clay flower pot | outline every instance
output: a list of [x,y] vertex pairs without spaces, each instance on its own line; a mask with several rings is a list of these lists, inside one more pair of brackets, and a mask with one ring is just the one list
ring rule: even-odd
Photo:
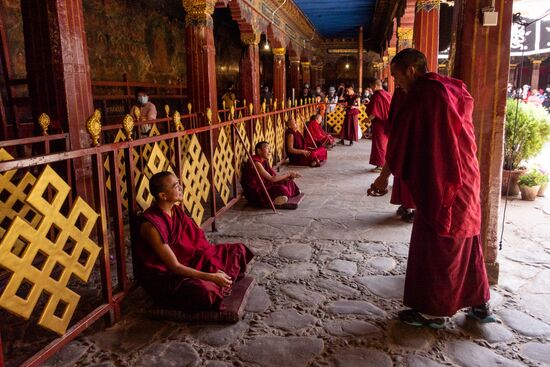
[[537,196],[542,197],[546,196],[545,195],[546,188],[548,187],[548,182],[544,182],[540,187],[538,191]]
[[521,192],[521,199],[523,200],[530,201],[534,201],[540,188],[540,185],[532,186],[521,185],[519,188]]
[[[502,184],[501,192],[502,196],[506,196],[508,189],[508,196],[516,196],[519,194],[519,190],[518,181],[520,176],[524,174],[528,170],[524,169],[512,170],[507,170],[503,169]],[[509,190],[508,187],[508,181],[510,181],[509,186]]]

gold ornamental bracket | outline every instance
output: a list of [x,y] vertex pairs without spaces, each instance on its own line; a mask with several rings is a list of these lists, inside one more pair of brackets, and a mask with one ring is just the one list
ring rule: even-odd
[[205,115],[207,119],[208,125],[212,125],[212,115],[213,117],[212,109],[209,107],[208,107]]
[[101,120],[101,113],[99,109],[96,109],[91,117],[87,120],[86,125],[87,130],[91,137],[93,146],[99,146],[100,144],[99,142],[101,134],[102,129]]
[[391,58],[393,58],[396,54],[396,47],[388,47],[387,52],[388,52],[388,56]]
[[192,114],[192,104],[189,102],[187,105],[188,113],[191,114]]
[[274,57],[284,57],[286,53],[286,49],[282,47],[280,48],[273,48],[272,50]]
[[212,16],[215,9],[215,5],[216,1],[210,0],[183,0],[183,6],[186,12],[185,23],[186,28],[190,26],[193,27],[199,26],[208,27],[213,27],[213,21]]
[[165,104],[164,108],[167,119],[168,118],[170,117],[170,106],[167,104]]
[[417,0],[415,9],[417,13],[422,11],[429,12],[433,10],[438,10],[439,12],[441,0]]
[[254,31],[250,32],[241,33],[241,40],[245,45],[250,46],[257,46],[260,42],[261,36],[261,32],[252,30]]
[[39,117],[38,121],[40,126],[42,130],[42,134],[45,136],[48,135],[48,129],[51,123],[50,118],[46,113],[42,113]]

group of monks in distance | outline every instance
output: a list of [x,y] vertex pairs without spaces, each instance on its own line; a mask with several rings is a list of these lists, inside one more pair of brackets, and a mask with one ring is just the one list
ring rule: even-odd
[[[390,99],[378,80],[373,82],[374,93],[367,107],[367,113],[372,122],[373,146],[371,161],[380,172],[368,191],[368,195],[381,196],[388,192],[388,176],[394,175],[393,193],[407,194],[416,206],[416,214],[412,228],[404,290],[403,304],[407,308],[398,312],[397,318],[408,325],[438,329],[445,327],[447,318],[467,307],[467,316],[480,323],[496,322],[496,318],[489,308],[490,291],[483,256],[481,232],[480,177],[472,115],[474,101],[463,81],[429,72],[425,55],[416,49],[409,48],[399,52],[391,61],[391,73],[398,87]],[[225,299],[233,289],[232,297],[239,291],[232,287],[244,277],[248,264],[254,256],[244,243],[212,245],[198,225],[187,216],[180,204],[183,199],[183,189],[177,176],[169,172],[160,172],[150,177],[150,191],[156,202],[145,211],[140,229],[140,240],[136,247],[139,282],[159,306],[189,313],[204,311],[223,311]],[[251,203],[263,207],[272,204],[283,205],[300,193],[294,181],[300,174],[290,171],[276,175],[269,163],[271,148],[265,141],[255,145],[255,153],[245,165],[242,178],[244,194]],[[291,163],[319,167],[327,156],[326,148],[334,144],[332,137],[321,129],[317,114],[309,122],[305,138],[298,130],[294,118],[287,121],[286,148]],[[360,103],[352,88],[348,88],[346,103],[346,118],[340,138],[352,142],[358,139],[357,119]],[[391,125],[388,137],[378,133],[387,130],[387,125]]]

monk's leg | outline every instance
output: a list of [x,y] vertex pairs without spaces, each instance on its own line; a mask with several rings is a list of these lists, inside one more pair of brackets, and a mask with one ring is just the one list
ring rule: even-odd
[[247,246],[241,243],[234,243],[230,244],[217,244],[214,248],[215,253],[211,257],[208,265],[202,271],[215,272],[218,270],[222,270],[235,281],[241,279],[245,274],[247,269],[247,265],[252,259],[254,255]]
[[221,287],[212,282],[198,279],[194,279],[183,277],[178,277],[181,279],[173,279],[172,288],[170,294],[172,306],[185,312],[193,313],[203,311],[217,310],[224,297],[222,291]]
[[421,216],[417,215],[413,228],[410,246],[406,273],[404,299],[404,305],[426,314],[436,316],[452,316],[461,308],[480,305],[488,301],[490,296],[488,283],[479,236],[462,239],[456,239],[438,236],[432,228],[421,220]]

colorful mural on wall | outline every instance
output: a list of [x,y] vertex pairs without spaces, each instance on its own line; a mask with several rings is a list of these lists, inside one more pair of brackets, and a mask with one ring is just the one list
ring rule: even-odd
[[[155,2],[140,0],[83,0],[86,32],[92,80],[113,81],[121,81],[125,72],[129,81],[160,83],[178,83],[186,80],[184,18],[183,7],[180,2],[176,3],[168,0]],[[12,70],[11,78],[26,78],[26,73],[23,28],[19,0],[1,0],[4,7],[4,21],[8,38]]]

